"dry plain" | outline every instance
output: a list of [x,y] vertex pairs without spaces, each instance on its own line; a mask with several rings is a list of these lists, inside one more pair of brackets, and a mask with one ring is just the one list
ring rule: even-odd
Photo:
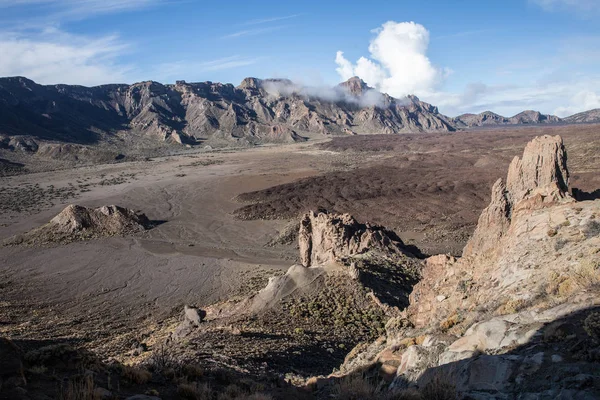
[[417,246],[424,254],[451,253],[459,255],[489,197],[489,188],[532,137],[543,134],[562,135],[569,152],[571,186],[581,189],[586,196],[597,197],[600,186],[600,125],[582,125],[493,129],[442,134],[387,135],[343,137],[292,145],[258,147],[240,150],[202,151],[147,160],[81,167],[1,178],[0,239],[4,240],[45,223],[71,202],[92,207],[114,204],[144,212],[158,226],[136,237],[116,237],[42,247],[4,246],[0,248],[0,334],[23,340],[45,340],[66,339],[85,343],[86,348],[101,349],[104,357],[116,356],[129,349],[131,341],[162,329],[180,314],[184,303],[200,307],[261,288],[270,276],[286,269],[297,260],[296,245],[268,245],[305,210],[320,208],[353,214],[359,221],[377,223],[394,230],[407,243]]

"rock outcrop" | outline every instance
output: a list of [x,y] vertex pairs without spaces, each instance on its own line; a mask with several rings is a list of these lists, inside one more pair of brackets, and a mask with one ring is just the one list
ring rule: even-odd
[[391,369],[395,371],[391,386],[395,390],[422,388],[441,379],[448,383],[463,397],[484,399],[551,398],[593,398],[600,395],[599,381],[600,341],[582,328],[600,314],[600,222],[600,201],[575,202],[568,194],[568,175],[565,150],[561,138],[545,136],[535,139],[527,145],[522,158],[513,160],[506,181],[499,180],[493,187],[491,204],[483,211],[476,231],[461,259],[443,255],[429,257],[422,268],[421,280],[415,285],[404,313],[388,322],[386,336],[368,346],[351,353],[341,368],[342,373],[350,373],[367,365],[380,365],[382,374],[389,377]]
[[493,186],[490,205],[481,213],[475,232],[462,253],[466,256],[481,253],[497,247],[498,241],[507,232],[514,214],[521,208],[533,209],[538,207],[552,205],[562,201],[572,201],[568,188],[569,176],[567,168],[567,154],[560,136],[542,136],[534,139],[527,144],[521,159],[515,157],[509,167],[506,183],[500,178]]
[[382,227],[358,223],[350,214],[331,214],[323,212],[309,212],[302,217],[298,237],[301,263],[306,267],[339,261],[344,258],[369,251],[378,251],[387,254],[408,254],[400,238],[392,232]]
[[17,244],[36,245],[51,243],[66,243],[74,241],[113,236],[135,234],[151,228],[152,224],[144,214],[128,209],[114,205],[104,206],[95,209],[77,205],[69,205],[45,225],[21,235],[16,236],[8,240],[5,244],[13,245]]

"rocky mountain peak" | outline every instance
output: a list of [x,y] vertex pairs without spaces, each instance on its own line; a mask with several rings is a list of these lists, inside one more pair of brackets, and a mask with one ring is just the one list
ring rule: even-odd
[[365,92],[373,89],[367,85],[362,79],[355,75],[346,81],[339,84],[339,88],[340,87],[344,89],[351,94],[358,97],[362,96]]
[[514,213],[521,209],[532,209],[554,204],[564,199],[571,199],[568,190],[569,175],[567,167],[567,154],[561,137],[545,135],[533,139],[527,145],[521,158],[515,157],[510,165],[505,183],[501,178],[493,185],[491,202],[481,215],[475,233],[465,248],[463,255],[472,255],[482,253],[495,248],[499,239],[504,235],[509,227]]
[[238,87],[240,89],[257,89],[260,87],[261,83],[261,79],[256,78],[252,77],[246,77],[248,78],[244,78]]

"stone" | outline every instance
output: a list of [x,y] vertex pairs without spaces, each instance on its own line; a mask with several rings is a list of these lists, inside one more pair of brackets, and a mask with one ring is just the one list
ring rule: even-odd
[[[526,146],[521,159],[515,157],[510,165],[505,184],[500,178],[494,185],[490,203],[480,216],[476,230],[463,251],[463,256],[468,256],[489,251],[497,247],[498,240],[505,235],[511,223],[514,213],[519,207],[534,208],[553,204],[563,199],[572,199],[568,193],[569,175],[567,168],[567,154],[561,137],[544,135],[533,139]],[[531,200],[520,205],[524,200]]]
[[196,327],[200,326],[205,316],[205,312],[197,308],[191,307],[190,307],[186,305],[184,307],[184,319],[192,325]]
[[343,258],[363,253],[367,251],[379,251],[385,254],[401,254],[412,256],[404,247],[403,242],[392,232],[382,227],[358,223],[350,214],[332,214],[324,212],[311,212],[303,216],[300,223],[298,239],[301,264],[306,267],[315,265],[324,265],[336,262]]
[[559,363],[563,361],[563,357],[559,355],[555,354],[554,353],[551,357],[551,361],[554,363]]

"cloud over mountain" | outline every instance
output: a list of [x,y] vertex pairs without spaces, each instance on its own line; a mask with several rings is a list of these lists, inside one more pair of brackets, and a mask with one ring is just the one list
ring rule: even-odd
[[421,94],[431,92],[444,77],[445,72],[433,65],[427,56],[427,52],[430,37],[429,32],[424,26],[413,22],[401,22],[389,21],[371,32],[377,34],[371,41],[369,48],[370,58],[360,57],[354,65],[345,58],[342,51],[338,51],[336,56],[337,71],[343,81],[355,75],[360,77],[371,86],[396,97],[402,97],[412,93]]

